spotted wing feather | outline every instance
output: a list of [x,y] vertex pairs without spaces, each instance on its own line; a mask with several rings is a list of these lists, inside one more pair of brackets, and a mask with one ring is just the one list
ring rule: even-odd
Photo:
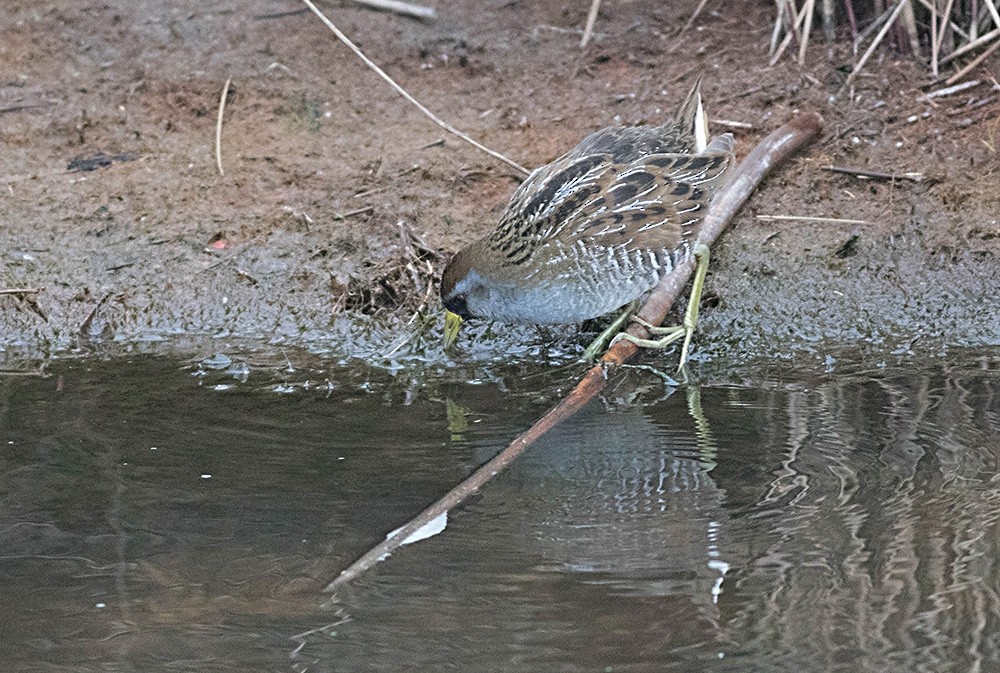
[[633,249],[674,250],[688,239],[704,215],[704,209],[733,160],[731,135],[714,140],[704,153],[694,155],[660,153],[645,155],[625,164],[616,161],[611,153],[579,155],[575,151],[533,172],[515,194],[498,228],[489,238],[489,247],[504,254],[508,264],[519,265],[531,258],[536,251],[555,241],[564,246],[583,241],[588,245],[611,248],[625,246]]
[[614,175],[600,196],[592,200],[574,214],[571,222],[567,222],[572,238],[586,240],[588,244],[609,247],[623,245],[633,248],[656,250],[677,248],[693,236],[704,216],[705,210],[733,159],[729,152],[707,152],[699,155],[660,154],[647,156]]

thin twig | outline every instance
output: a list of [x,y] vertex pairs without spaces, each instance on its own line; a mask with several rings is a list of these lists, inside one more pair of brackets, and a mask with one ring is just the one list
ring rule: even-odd
[[804,65],[806,53],[810,35],[812,31],[812,27],[815,4],[815,0],[805,0],[806,16],[803,23],[802,34],[800,45],[798,60],[799,65]]
[[914,182],[920,182],[926,179],[926,175],[918,172],[897,173],[889,173],[856,168],[844,167],[829,165],[820,167],[823,169],[831,172],[849,175],[864,179],[874,179],[895,181],[896,180],[908,180]]
[[764,85],[759,85],[749,89],[736,93],[721,97],[717,99],[713,100],[713,105],[718,105],[725,102],[729,102],[735,100],[757,93],[765,89]]
[[950,86],[930,92],[922,96],[923,99],[928,100],[935,98],[949,96],[975,87],[983,83],[980,79],[967,82],[954,86]]
[[[608,369],[621,365],[636,354],[640,347],[629,341],[620,340],[605,353],[600,362],[589,370],[573,390],[529,429],[512,441],[510,445],[437,501],[396,531],[392,536],[373,547],[328,584],[326,591],[333,591],[362,574],[395,550],[416,532],[462,502],[509,465],[531,445],[555,426],[569,418],[591,401],[604,387],[608,379]],[[726,186],[716,195],[700,228],[698,243],[710,244],[715,241],[763,179],[776,166],[820,134],[823,123],[818,114],[804,114],[764,139],[736,169]],[[652,324],[660,324],[696,268],[694,260],[689,259],[680,263],[660,281],[639,313],[639,317]],[[648,333],[638,324],[633,324],[628,331],[636,336],[649,337]]]
[[49,363],[45,362],[38,369],[32,370],[18,370],[0,369],[0,376],[21,377],[30,377],[49,378],[52,376],[44,371]]
[[595,22],[600,8],[601,0],[592,0],[580,45],[581,48],[585,48],[591,39]]
[[771,58],[769,62],[769,66],[775,65],[793,39],[798,33],[798,26],[804,21],[807,9],[806,5],[801,10],[797,15],[793,12],[794,21],[792,25],[793,29],[788,32],[775,54]]
[[429,7],[416,5],[398,0],[353,0],[355,3],[376,9],[388,11],[407,16],[423,19],[435,19],[437,15],[436,9]]
[[5,107],[0,107],[0,114],[15,112],[45,107],[58,104],[58,101],[48,101],[41,103],[17,104]]
[[729,128],[744,129],[753,129],[754,127],[751,123],[722,119],[710,119],[710,124]]
[[835,39],[835,13],[833,0],[822,0],[822,24],[825,38],[828,44],[832,43]]
[[976,0],[972,0],[972,3],[970,15],[969,40],[974,40],[978,35],[979,11],[979,7]]
[[701,0],[691,16],[679,32],[678,37],[684,34],[691,26],[703,10],[708,1],[709,0]]
[[333,32],[335,36],[372,70],[391,86],[398,93],[436,124],[448,132],[489,155],[505,163],[525,175],[531,174],[529,170],[501,154],[484,146],[466,134],[440,119],[418,101],[364,54],[346,35],[321,12],[311,0],[302,0],[311,11]]
[[786,4],[785,0],[775,0],[777,8],[777,13],[772,31],[769,49],[769,56],[773,56],[777,47],[779,36],[780,38]]
[[862,57],[856,65],[846,80],[844,86],[845,87],[849,86],[879,45],[900,14],[904,6],[910,0],[900,0],[886,22]]
[[415,231],[403,220],[399,220],[396,225],[405,233],[409,240],[409,243],[417,249],[433,259],[439,260],[443,259],[441,253],[433,248]]
[[[938,17],[937,0],[932,0],[932,4],[929,8],[931,12],[930,38],[931,40],[931,61],[934,72],[934,76],[937,77],[937,71],[938,63],[937,56],[939,47],[937,42],[938,28]],[[945,17],[942,17],[941,22],[945,21]]]
[[[544,24],[540,24],[535,26],[532,33],[533,37],[537,37],[538,32],[542,30],[550,31],[562,34],[573,35],[582,35],[584,31],[579,28],[568,28]],[[595,35],[600,35],[600,33],[595,33]]]
[[225,106],[231,82],[231,78],[227,78],[220,99],[217,119],[215,143],[216,164],[220,176],[224,176],[221,152],[221,147],[222,129]]
[[39,288],[8,288],[4,289],[0,289],[0,295],[13,295],[36,294],[40,293],[42,290]]
[[1000,47],[1000,37],[996,42],[987,49],[976,58],[952,76],[946,80],[946,84],[950,85],[962,78],[977,67],[987,58]]
[[915,57],[920,58],[922,53],[914,9],[912,3],[906,3],[901,19],[901,22],[905,27],[911,51]]
[[966,105],[951,109],[945,113],[949,116],[954,116],[963,114],[967,114],[972,111],[990,104],[997,100],[997,95],[992,95],[966,104]]
[[804,5],[801,10],[802,11],[796,12],[796,0],[785,0],[790,10],[787,17],[794,20],[790,20],[790,30],[793,36],[793,40],[797,42],[801,42],[802,38],[800,34],[800,25],[804,17],[806,9]]
[[339,221],[361,214],[365,214],[374,210],[374,206],[366,206],[356,209],[355,209],[343,214],[337,213],[334,214],[334,219]]
[[951,61],[992,41],[1000,38],[1000,27],[981,36],[977,39],[966,44],[940,59],[940,65],[945,65]]
[[[921,4],[931,13],[932,17],[935,21],[937,20],[936,9],[932,1],[930,0],[916,0]],[[948,21],[948,25],[954,32],[967,39],[972,39],[958,25],[949,19]],[[928,27],[928,32],[930,32],[930,27]]]
[[933,76],[937,77],[939,73],[939,56],[946,31],[948,27],[948,22],[947,20],[950,15],[954,0],[948,0],[941,17],[938,33],[935,40],[932,41],[932,50],[931,63]]
[[820,217],[814,216],[779,215],[757,215],[757,219],[764,221],[795,221],[836,224],[862,224],[866,225],[871,223],[867,221],[850,219]]
[[894,10],[890,8],[884,12],[861,31],[854,40],[852,47],[854,55],[857,55],[860,46],[868,36],[882,28],[884,24]]
[[112,293],[107,293],[100,298],[95,306],[94,306],[81,323],[77,331],[80,336],[88,336],[94,319],[98,311],[112,295]]
[[845,10],[851,30],[851,35],[856,44],[859,35],[857,25],[855,14],[853,8],[852,0],[845,0]]
[[252,17],[255,21],[264,20],[270,20],[283,18],[300,15],[308,13],[308,9],[300,9],[296,10],[292,10],[270,13],[253,15]]
[[988,8],[988,10],[994,23],[997,28],[1000,28],[1000,13],[997,8],[996,3],[992,0],[984,0]]

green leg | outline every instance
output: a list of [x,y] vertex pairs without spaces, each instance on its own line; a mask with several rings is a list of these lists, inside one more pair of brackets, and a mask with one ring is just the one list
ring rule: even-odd
[[709,263],[710,255],[709,248],[703,244],[697,244],[694,249],[697,265],[689,301],[681,326],[660,327],[651,325],[645,321],[637,318],[632,319],[643,325],[653,336],[662,336],[658,339],[641,339],[624,332],[618,335],[615,340],[624,339],[632,342],[640,346],[654,348],[663,348],[684,337],[678,371],[683,371],[687,361],[692,337],[697,325],[700,300]]
[[625,324],[634,318],[634,314],[638,308],[638,301],[634,301],[625,306],[622,313],[603,331],[594,339],[584,352],[583,361],[588,362],[592,362],[597,358],[598,354],[604,351],[609,341],[622,330]]

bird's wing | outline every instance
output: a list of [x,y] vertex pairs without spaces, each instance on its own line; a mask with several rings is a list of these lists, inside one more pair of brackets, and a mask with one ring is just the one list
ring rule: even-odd
[[578,244],[611,248],[622,246],[654,250],[673,250],[691,237],[704,216],[705,207],[733,162],[732,137],[728,134],[715,138],[701,154],[649,154],[626,164],[615,163],[610,154],[592,154],[580,157],[567,155],[535,171],[516,192],[500,225],[490,238],[490,246],[504,253],[510,263],[519,265],[545,244],[558,240],[562,246]]

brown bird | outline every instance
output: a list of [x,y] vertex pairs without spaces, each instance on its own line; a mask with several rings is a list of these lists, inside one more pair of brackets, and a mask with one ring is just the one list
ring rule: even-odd
[[[732,134],[726,134],[709,141],[707,122],[698,80],[673,117],[660,126],[610,127],[588,135],[578,146],[556,160],[533,171],[514,194],[496,230],[458,252],[444,271],[440,293],[446,312],[445,349],[455,341],[462,319],[475,318],[542,324],[568,324],[600,316],[632,302],[653,288],[662,276],[691,255],[698,255],[702,280],[708,252],[693,245],[707,205],[724,180],[728,168],[734,163]],[[686,317],[684,328],[662,328],[670,335],[657,346],[686,335],[683,359],[694,327],[700,286],[692,290],[694,314]]]

